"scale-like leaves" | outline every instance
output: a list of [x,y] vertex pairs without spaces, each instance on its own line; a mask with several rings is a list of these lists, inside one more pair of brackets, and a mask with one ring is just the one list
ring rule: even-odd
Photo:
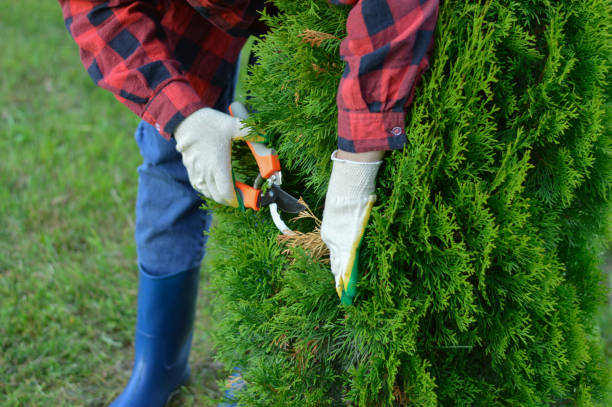
[[[434,56],[407,117],[408,146],[387,156],[378,180],[377,201],[368,226],[361,256],[359,292],[352,307],[340,306],[327,263],[313,259],[305,249],[281,247],[268,214],[219,209],[217,226],[212,230],[210,272],[216,296],[218,326],[214,333],[219,357],[229,366],[241,366],[248,387],[238,398],[247,406],[609,406],[610,367],[605,365],[593,318],[604,297],[599,262],[610,228],[612,166],[609,106],[612,19],[608,1],[491,0],[487,1],[448,0],[441,3]],[[254,47],[260,63],[252,67],[247,86],[256,111],[249,122],[269,136],[284,165],[284,189],[303,198],[320,218],[331,166],[329,156],[336,143],[336,89],[344,66],[337,55],[348,9],[329,6],[326,0],[274,0],[283,14],[266,18],[273,30]],[[314,224],[306,218],[292,225],[307,233]]]

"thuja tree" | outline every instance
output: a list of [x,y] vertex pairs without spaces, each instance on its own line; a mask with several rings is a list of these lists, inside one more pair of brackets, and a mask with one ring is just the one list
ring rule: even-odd
[[[248,386],[238,397],[247,406],[607,406],[610,377],[594,318],[606,292],[598,266],[610,224],[612,154],[606,107],[609,102],[610,32],[610,3],[606,0],[502,0],[478,1],[450,0],[441,2],[435,52],[406,118],[408,146],[387,156],[378,180],[377,199],[361,250],[359,292],[352,307],[340,305],[328,265],[304,244],[292,248],[279,241],[269,214],[218,209],[218,226],[212,231],[210,273],[217,311],[215,335],[218,356],[228,366],[240,366]],[[344,67],[338,56],[348,9],[328,6],[326,0],[276,0],[282,15],[267,18],[273,30],[254,47],[259,60],[247,83],[256,112],[249,123],[269,136],[284,165],[284,190],[302,196],[319,218],[331,169],[329,156],[336,143],[335,92]],[[290,225],[306,233],[317,227],[315,221],[303,218]]]

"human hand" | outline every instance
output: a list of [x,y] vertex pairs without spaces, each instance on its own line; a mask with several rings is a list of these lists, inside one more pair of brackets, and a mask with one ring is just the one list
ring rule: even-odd
[[[343,304],[351,305],[353,298],[356,294],[356,286],[358,278],[358,253],[372,207],[376,198],[374,194],[375,183],[378,170],[382,161],[368,162],[361,162],[339,158],[338,156],[346,158],[346,153],[338,151],[332,154],[333,166],[326,197],[321,229],[321,237],[330,251],[330,258],[331,270],[335,278],[336,290]],[[376,152],[367,156],[348,156],[353,159],[366,158],[382,158],[383,152]]]
[[179,124],[174,135],[177,143],[176,148],[182,155],[182,161],[187,170],[189,179],[192,187],[205,196],[221,204],[237,207],[238,205],[231,173],[231,146],[233,140],[246,137],[249,131],[243,124],[241,120],[211,108],[203,108],[191,114]]

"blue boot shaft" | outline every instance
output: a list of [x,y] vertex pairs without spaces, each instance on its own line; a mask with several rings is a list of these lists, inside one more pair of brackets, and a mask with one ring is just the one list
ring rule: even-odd
[[166,276],[152,276],[141,270],[139,282],[138,307],[135,341],[135,354],[132,375],[128,384],[120,396],[112,403],[110,407],[163,407],[171,393],[186,381],[189,375],[188,357],[190,352],[192,337],[199,277],[199,267],[187,271]]

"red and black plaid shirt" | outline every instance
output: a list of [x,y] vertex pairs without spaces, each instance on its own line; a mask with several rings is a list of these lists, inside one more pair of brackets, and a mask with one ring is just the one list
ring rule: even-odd
[[[229,83],[239,52],[249,34],[261,32],[264,27],[258,20],[259,11],[264,8],[264,0],[116,0],[102,1],[80,0],[60,0],[66,25],[79,47],[82,61],[91,77],[96,84],[113,92],[117,98],[143,119],[155,126],[165,138],[169,138],[181,121],[190,114],[203,107],[213,106]],[[330,0],[335,4],[354,5],[347,22],[347,36],[341,44],[341,56],[347,64],[337,93],[339,149],[352,152],[399,149],[405,144],[404,111],[411,102],[415,84],[428,65],[428,57],[433,45],[432,37],[437,18],[438,0]]]

